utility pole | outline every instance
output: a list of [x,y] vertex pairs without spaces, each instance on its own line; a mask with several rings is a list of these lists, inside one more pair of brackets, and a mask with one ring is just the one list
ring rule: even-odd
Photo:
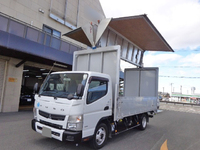
[[172,95],[172,87],[173,83],[169,84],[171,85],[171,97]]
[[180,92],[182,95],[182,84],[180,87]]

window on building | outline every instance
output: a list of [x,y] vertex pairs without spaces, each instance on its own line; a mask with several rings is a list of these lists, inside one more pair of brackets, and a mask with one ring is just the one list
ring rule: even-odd
[[77,25],[78,12],[79,4],[79,0],[51,0],[50,11],[50,17],[55,20],[60,20],[62,23],[63,24],[72,29],[76,29]]
[[108,80],[109,79],[100,78],[92,77],[91,81],[90,82],[88,91],[87,96],[87,104],[89,104],[101,98],[107,94]]
[[52,28],[45,25],[43,25],[43,30],[48,33],[56,37],[60,37],[59,38],[61,37],[61,32],[58,31]]

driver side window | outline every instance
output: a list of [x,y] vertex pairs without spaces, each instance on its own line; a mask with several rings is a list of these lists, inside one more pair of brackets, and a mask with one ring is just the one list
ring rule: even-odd
[[87,96],[87,104],[89,104],[99,99],[107,94],[108,80],[109,79],[101,78],[97,78],[93,77],[90,82],[88,91]]

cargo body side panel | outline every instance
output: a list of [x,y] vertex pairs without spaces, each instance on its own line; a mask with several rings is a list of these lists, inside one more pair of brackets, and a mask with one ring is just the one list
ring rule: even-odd
[[158,88],[158,68],[134,68],[132,69],[126,69],[125,71],[124,92],[124,96],[120,97],[118,101],[117,114],[117,119],[120,119],[125,117],[143,113],[145,112],[156,111],[157,109]]

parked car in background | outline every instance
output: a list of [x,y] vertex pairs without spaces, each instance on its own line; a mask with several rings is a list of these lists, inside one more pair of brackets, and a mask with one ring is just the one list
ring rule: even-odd
[[32,90],[25,86],[22,86],[21,89],[20,101],[20,105],[30,105],[34,104],[34,97],[33,90]]

